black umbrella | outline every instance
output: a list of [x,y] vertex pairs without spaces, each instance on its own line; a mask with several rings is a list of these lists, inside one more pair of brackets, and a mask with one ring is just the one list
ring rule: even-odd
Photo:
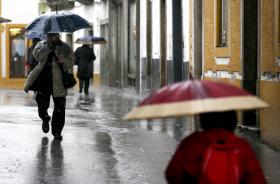
[[8,22],[12,22],[11,21],[10,19],[5,19],[7,18],[0,17],[0,23]]
[[65,32],[72,33],[80,29],[87,28],[91,27],[91,24],[86,20],[78,15],[68,12],[52,12],[41,15],[32,22],[29,24],[25,30],[26,32],[30,32],[47,33],[56,33]]
[[30,31],[28,33],[27,31],[25,35],[26,37],[26,38],[31,40],[35,38],[38,38],[42,40],[46,40],[47,38],[46,34],[36,32]]
[[75,43],[80,44],[104,44],[108,42],[102,37],[90,36],[83,36],[85,37],[81,37],[76,40]]

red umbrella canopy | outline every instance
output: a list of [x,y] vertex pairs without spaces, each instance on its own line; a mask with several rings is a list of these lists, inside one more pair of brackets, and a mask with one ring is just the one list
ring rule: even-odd
[[232,85],[229,85],[225,83],[209,81],[203,81],[196,80],[190,81],[182,82],[167,86],[160,89],[143,100],[139,106],[146,105],[177,102],[184,101],[199,99],[218,98],[230,97],[237,96],[247,96],[252,94],[240,88],[238,88]]
[[208,112],[224,111],[233,110],[245,110],[259,108],[263,108],[268,107],[268,104],[264,102],[255,96],[244,90],[235,86],[220,82],[208,81],[193,80],[189,80],[164,87],[158,90],[140,102],[139,105],[126,115],[124,119],[128,120],[137,119],[142,119],[165,118],[179,116],[190,115]]

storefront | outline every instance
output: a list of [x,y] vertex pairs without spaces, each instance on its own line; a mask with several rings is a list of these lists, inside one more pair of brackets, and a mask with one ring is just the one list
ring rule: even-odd
[[28,47],[28,42],[25,38],[24,33],[24,31],[26,24],[6,24],[5,27],[5,34],[5,40],[1,40],[2,44],[0,45],[6,45],[4,46],[6,47],[2,48],[1,67],[1,77],[0,81],[1,87],[12,88],[20,88],[23,84],[28,72],[28,67],[26,64],[27,53]]
[[[35,18],[39,15],[39,4],[40,0],[24,0],[26,1],[18,0],[14,0],[13,3],[18,5],[13,7],[13,11],[11,11],[11,0],[0,0],[0,16],[7,17],[13,21],[1,24],[0,33],[0,88],[17,89],[22,89],[26,78],[28,73],[27,56],[27,52],[30,45],[30,41],[26,39],[24,30],[25,30],[26,25],[30,23]],[[24,8],[28,5],[28,9]]]

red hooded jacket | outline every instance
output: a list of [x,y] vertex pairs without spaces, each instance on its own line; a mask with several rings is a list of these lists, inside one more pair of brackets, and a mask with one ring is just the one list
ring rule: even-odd
[[203,154],[208,146],[212,143],[212,140],[225,139],[230,139],[235,141],[237,146],[240,153],[239,155],[241,171],[241,179],[240,183],[249,184],[265,184],[267,183],[265,179],[260,165],[256,157],[254,152],[248,142],[245,140],[236,136],[231,132],[224,129],[212,129],[201,132],[196,132],[184,139],[180,144],[175,153],[168,166],[165,174],[167,180],[169,184],[179,184],[183,183],[185,184],[190,183],[194,184],[199,183],[199,176],[202,170]]

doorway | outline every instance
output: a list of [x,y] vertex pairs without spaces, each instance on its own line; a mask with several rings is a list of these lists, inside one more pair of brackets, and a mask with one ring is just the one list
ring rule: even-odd
[[26,63],[25,63],[27,47],[27,41],[25,40],[24,29],[25,31],[24,26],[10,25],[7,28],[7,35],[8,45],[7,43],[8,51],[8,61],[7,65],[8,71],[8,78],[12,79],[16,79],[23,78],[27,77],[28,71],[28,69]]
[[[243,0],[243,38],[242,36],[243,42],[243,81],[242,85],[244,89],[250,92],[255,95],[257,95],[258,81],[258,26],[259,22],[258,15],[259,4],[258,0],[252,1]],[[249,111],[244,111],[242,115],[242,123],[245,127],[259,129],[258,116],[258,112],[255,110],[251,110]]]

